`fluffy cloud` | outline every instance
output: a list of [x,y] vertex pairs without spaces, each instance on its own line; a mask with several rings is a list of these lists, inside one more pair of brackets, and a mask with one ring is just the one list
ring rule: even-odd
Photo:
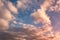
[[53,40],[60,40],[60,32],[57,32],[55,35],[55,39]]
[[50,10],[48,11],[52,11],[59,12],[60,10],[60,0],[58,0],[54,3],[57,3],[53,6],[50,6]]
[[0,19],[0,31],[3,30],[9,29],[8,28],[8,21],[4,20],[5,19]]
[[3,19],[10,20],[12,17],[11,12],[7,9],[3,7],[1,7],[0,10],[0,18],[5,18]]
[[51,0],[45,0],[43,4],[40,5],[41,9],[39,9],[30,15],[38,22],[39,22],[39,21],[43,23],[44,24],[51,24],[51,22],[47,14],[46,13],[47,8],[52,5],[53,1]]
[[[48,7],[51,6],[53,1],[52,0],[49,0],[49,1],[48,0],[45,0],[43,4],[40,5],[41,8],[36,11],[35,11],[31,15],[33,17],[34,21],[35,24],[42,23],[43,24],[42,27],[44,29],[44,32],[47,32],[47,31],[53,32],[53,30],[52,31],[53,27],[51,26],[51,20],[50,20],[50,17],[46,14],[46,11]],[[45,29],[45,28],[47,28]],[[46,30],[47,29],[47,30]]]
[[14,3],[8,2],[7,5],[9,10],[14,13],[18,13],[18,12],[17,8],[12,4]]
[[20,8],[24,9],[29,8],[29,4],[33,5],[31,4],[33,4],[32,1],[33,0],[17,0],[17,5],[16,6],[19,10]]
[[17,8],[26,8],[25,4],[22,2],[18,0],[17,3],[16,7],[17,5]]
[[7,9],[0,7],[0,29],[5,30],[3,29],[8,28],[8,20],[9,22],[12,18],[12,15],[11,14]]
[[46,23],[50,24],[51,23],[48,16],[47,16],[43,10],[38,9],[36,13],[36,11],[30,15],[34,18],[35,21],[36,19],[35,23],[37,23],[40,22],[38,23],[42,22],[44,24],[48,24]]
[[0,29],[3,30],[7,28],[8,30],[9,26],[9,21],[11,21],[15,18],[13,14],[11,13],[19,13],[16,11],[18,11],[16,7],[15,9],[15,7],[10,1],[4,0],[0,0],[0,5],[1,3],[0,8]]
[[53,40],[54,38],[54,33],[49,30],[47,30],[47,29],[43,27],[44,28],[40,27],[41,28],[37,27],[33,26],[35,25],[28,24],[20,23],[21,25],[17,31],[16,29],[18,28],[14,29],[10,29],[14,31],[9,32],[11,31],[7,31],[7,32],[12,34],[14,37],[13,38],[17,40]]
[[[18,28],[18,29],[13,29],[14,31],[11,32],[9,31],[8,32],[12,34],[14,39],[18,40],[19,39],[19,40],[60,40],[58,38],[60,38],[60,33],[57,33],[57,34],[56,33],[54,34],[53,27],[51,26],[51,20],[50,20],[50,17],[48,16],[48,14],[46,14],[46,11],[53,4],[54,0],[44,0],[44,2],[41,4],[39,9],[37,9],[37,11],[35,11],[31,15],[33,17],[34,21],[35,24],[42,23],[43,24],[42,27],[36,27],[36,26],[30,24],[19,23],[14,20],[15,19],[15,16],[13,15],[13,13],[18,13],[18,10],[20,8],[22,7],[22,8],[27,8],[28,5],[26,5],[27,4],[27,1],[29,3],[30,2],[31,3],[31,0],[29,1],[28,0],[19,0],[17,1],[17,5],[15,6],[13,5],[13,3],[10,2],[9,0],[8,1],[7,0],[0,0],[0,3],[1,5],[0,5],[0,30],[5,30],[9,28],[9,23],[10,23],[10,21],[13,21],[14,24],[19,24],[21,27]],[[16,32],[16,30],[19,30],[19,32]],[[56,3],[59,5],[59,2]],[[16,26],[16,25],[13,25]],[[18,7],[16,8],[16,7]],[[17,9],[18,8],[18,9]],[[13,27],[12,27],[13,28]],[[11,29],[10,29],[11,30]],[[59,36],[58,36],[59,35]]]
[[[36,11],[35,11],[31,15],[34,18],[34,22],[35,24],[42,23],[43,25],[42,25],[42,28],[44,30],[44,32],[47,32],[50,31],[50,33],[53,33],[53,30],[52,29],[54,28],[51,25],[50,17],[46,14],[46,11],[48,9],[48,7],[50,7],[53,4],[54,1],[53,0],[46,0],[40,5],[41,8]],[[45,39],[42,38],[42,39],[39,40],[53,40],[48,38],[45,38]],[[36,33],[39,34],[39,33]],[[43,31],[42,32],[43,32]],[[42,34],[43,34],[43,33]],[[50,35],[50,34],[49,34]],[[44,37],[44,36],[43,37]]]

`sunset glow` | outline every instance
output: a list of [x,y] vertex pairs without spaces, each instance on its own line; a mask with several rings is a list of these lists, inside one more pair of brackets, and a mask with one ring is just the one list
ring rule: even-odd
[[60,0],[0,0],[0,40],[60,40]]

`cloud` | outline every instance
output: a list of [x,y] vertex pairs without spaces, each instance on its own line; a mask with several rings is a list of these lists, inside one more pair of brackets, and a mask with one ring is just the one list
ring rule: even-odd
[[43,10],[38,9],[36,13],[36,11],[30,15],[36,20],[35,22],[37,23],[40,22],[38,23],[42,22],[44,24],[50,24],[51,23],[48,16],[47,16]]
[[8,32],[12,34],[13,36],[14,34],[14,39],[19,40],[24,40],[22,39],[29,40],[53,40],[54,38],[54,34],[46,29],[44,28],[35,27],[34,25],[21,23],[21,25],[18,30],[20,31],[18,31],[15,29],[10,29],[15,31],[13,31],[9,32],[8,30]]
[[0,27],[3,31],[5,28],[8,28],[8,20],[9,22],[12,18],[12,15],[11,14],[6,8],[2,7],[0,7]]
[[3,7],[0,7],[0,18],[5,18],[3,19],[10,20],[12,17],[11,12],[7,9]]
[[[40,27],[35,27],[34,25],[21,23],[20,22],[21,26],[20,27],[15,29],[16,28],[14,28],[9,31],[7,31],[5,32],[12,35],[7,37],[9,38],[4,37],[7,39],[8,39],[12,36],[13,39],[16,40],[59,40],[60,38],[60,33],[58,32],[54,33],[50,31],[46,30],[50,28],[47,28],[47,29],[43,27],[44,28]],[[17,29],[18,29],[18,30],[17,31]],[[12,31],[11,32],[11,30],[12,30]],[[5,36],[5,35],[4,34],[4,36]],[[11,40],[12,40],[12,39],[11,38]]]
[[44,27],[48,29],[50,28],[48,27],[52,27],[52,29],[48,31],[52,31],[53,27],[51,26],[51,22],[50,18],[46,13],[46,11],[48,8],[49,7],[52,5],[53,1],[51,0],[46,0],[40,5],[40,9],[38,9],[38,10],[33,12],[31,15],[34,20],[35,25],[36,24],[40,23],[44,24],[41,26]]
[[40,7],[38,6],[44,1],[42,0],[17,0],[17,2],[16,7],[19,9],[28,10],[35,9],[39,9],[36,7]]
[[60,40],[60,32],[58,31],[55,32],[55,36],[54,40]]
[[59,12],[60,10],[60,0],[58,0],[54,3],[57,3],[53,6],[54,5],[50,6],[50,10],[48,11],[52,11]]
[[[3,30],[10,28],[9,27],[10,20],[11,21],[15,19],[15,16],[14,15],[18,13],[18,11],[16,7],[9,1],[5,0],[0,0],[0,5],[1,3],[0,8],[0,29]],[[15,14],[12,14],[13,13]]]
[[15,36],[11,34],[12,33],[4,32],[0,32],[0,40],[17,40],[13,37]]
[[[9,1],[5,0],[1,0],[0,3],[1,4],[0,7],[0,31],[3,30],[9,29],[8,30],[7,32],[12,34],[14,39],[18,40],[16,39],[25,40],[58,40],[59,36],[57,35],[60,35],[59,33],[55,34],[57,33],[54,34],[53,27],[51,25],[51,21],[49,16],[48,15],[47,13],[46,15],[46,10],[53,4],[53,0],[43,0],[45,1],[41,4],[39,9],[36,10],[38,11],[34,11],[31,15],[33,17],[35,25],[36,24],[42,23],[43,24],[42,27],[37,27],[33,25],[29,24],[19,23],[16,21],[15,13],[18,14],[18,9],[21,8],[25,8],[30,7],[26,4],[28,3],[26,2],[31,3],[31,0],[30,1],[26,0],[19,0],[17,1],[17,5],[16,6],[11,2],[8,0]],[[19,24],[20,26],[19,28],[18,26],[18,30],[17,27],[12,27],[12,29],[9,28],[10,25],[8,24],[11,22],[15,23],[13,24]],[[16,31],[19,30],[18,32]],[[15,26],[17,25],[13,25]],[[14,13],[14,14],[13,15],[13,13]],[[15,20],[14,21],[14,19],[15,19]],[[16,28],[16,29],[15,30],[15,28]],[[12,31],[11,32],[11,30],[12,30]],[[14,31],[13,32],[13,30],[14,30]]]
[[[30,5],[32,5],[33,3],[32,3],[32,0],[17,0],[17,3],[16,6],[18,9],[23,9],[23,10],[27,8],[32,7]],[[30,5],[29,4],[30,4]]]
[[41,8],[36,11],[33,11],[35,12],[30,15],[34,17],[33,18],[39,22],[39,21],[43,23],[44,25],[44,23],[47,24],[51,24],[50,18],[49,17],[46,13],[47,8],[52,5],[53,0],[52,2],[52,0],[47,1],[49,0],[45,0],[43,4],[40,5]]
[[[46,13],[46,11],[48,8],[49,7],[53,4],[53,0],[44,0],[44,2],[40,5],[40,9],[38,9],[38,10],[33,12],[31,15],[33,17],[34,21],[35,24],[42,23],[43,25],[42,26],[42,30],[45,30],[43,31],[40,32],[47,32],[49,31],[52,35],[53,33],[53,29],[52,31],[53,27],[51,26],[51,22],[50,18]],[[45,36],[43,36],[43,38],[39,40],[51,40],[53,39],[45,38]],[[37,35],[39,34],[38,32]],[[45,29],[45,28],[46,28],[47,29]],[[44,33],[42,33],[42,34],[43,34]],[[50,34],[49,33],[49,35],[50,35]],[[51,36],[51,38],[52,38],[52,37]],[[43,39],[44,38],[46,39]]]
[[8,2],[7,5],[9,10],[14,13],[18,13],[18,9],[12,4],[14,3]]
[[16,5],[18,9],[21,8],[26,8],[26,5],[24,3],[19,0],[17,1],[17,5]]
[[[5,19],[0,19],[0,31],[3,30],[9,29],[8,28],[8,21],[4,20]],[[4,23],[4,24],[3,25],[3,23]]]

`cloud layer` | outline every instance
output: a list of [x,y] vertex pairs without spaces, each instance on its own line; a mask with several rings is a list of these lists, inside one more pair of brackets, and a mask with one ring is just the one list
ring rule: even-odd
[[50,7],[50,11],[52,11],[59,12],[60,10],[60,0],[56,0],[58,1],[55,1],[55,5],[53,5]]
[[9,28],[9,21],[13,20],[14,19],[14,15],[11,13],[17,13],[17,9],[15,7],[11,2],[4,0],[0,0],[0,5],[1,3],[0,8],[0,26],[1,28],[0,29],[4,30],[5,28]]
[[[59,11],[60,9],[59,10],[60,5],[59,1],[60,3],[60,0],[57,1],[55,6],[56,7],[52,6],[55,0],[44,0],[42,4],[39,4],[40,6],[39,10],[38,8],[36,12],[36,9],[32,14],[31,12],[31,16],[34,20],[34,24],[37,24],[42,23],[42,27],[37,27],[33,25],[29,24],[21,23],[22,22],[18,23],[16,20],[16,16],[18,13],[18,11],[21,7],[24,11],[28,6],[29,9],[29,5],[27,4],[33,4],[32,1],[32,0],[27,1],[29,0],[17,0],[17,4],[15,5],[11,2],[8,0],[0,0],[0,5],[1,3],[0,8],[0,31],[8,29],[9,30],[5,32],[11,33],[16,40],[19,40],[17,39],[22,40],[59,40],[60,38],[60,33],[58,32],[57,34],[53,29],[53,27],[51,23],[52,23],[50,19],[50,18],[46,12],[48,9],[49,7],[51,12],[53,10],[54,11],[55,10]],[[17,28],[19,29],[17,29],[16,25],[13,25],[16,27],[12,27],[12,29],[8,28],[11,26],[9,24],[11,23],[17,24],[21,25]],[[18,32],[16,31],[19,30]],[[36,1],[37,0],[35,0],[35,1]],[[16,29],[15,30],[15,28],[16,28]],[[12,31],[11,32],[11,30],[12,30]]]

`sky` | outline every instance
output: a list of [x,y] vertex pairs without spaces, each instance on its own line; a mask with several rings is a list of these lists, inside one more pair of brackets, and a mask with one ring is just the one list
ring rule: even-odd
[[[16,20],[17,22],[22,22],[26,24],[32,24],[36,26],[40,26],[41,23],[40,24],[35,24],[33,22],[34,19],[30,16],[32,12],[33,14],[34,10],[38,10],[40,8],[40,4],[42,4],[42,3],[44,0],[35,0],[35,1],[32,1],[30,0],[33,3],[30,3],[28,2],[28,4],[26,4],[29,7],[25,8],[25,9],[21,8],[18,11],[17,19]],[[50,17],[50,20],[52,21],[52,25],[54,27],[58,26],[56,29],[58,28],[59,31],[59,28],[58,28],[60,24],[57,24],[60,23],[60,16],[59,16],[60,15],[59,9],[57,13],[56,11],[51,11],[50,12],[47,10],[47,14]],[[10,0],[15,5],[15,3],[18,3],[16,2],[17,0]],[[57,0],[55,0],[55,2],[53,3],[53,6],[55,6],[57,1]],[[39,3],[41,3],[39,4]],[[28,19],[28,20],[27,19]]]
[[[4,32],[7,31],[12,34],[15,34],[16,32],[16,36],[17,35],[19,31],[20,35],[19,33],[20,37],[20,40],[60,40],[60,0],[0,0],[0,31]],[[17,37],[15,38],[19,39]],[[13,32],[10,32],[11,31]]]

